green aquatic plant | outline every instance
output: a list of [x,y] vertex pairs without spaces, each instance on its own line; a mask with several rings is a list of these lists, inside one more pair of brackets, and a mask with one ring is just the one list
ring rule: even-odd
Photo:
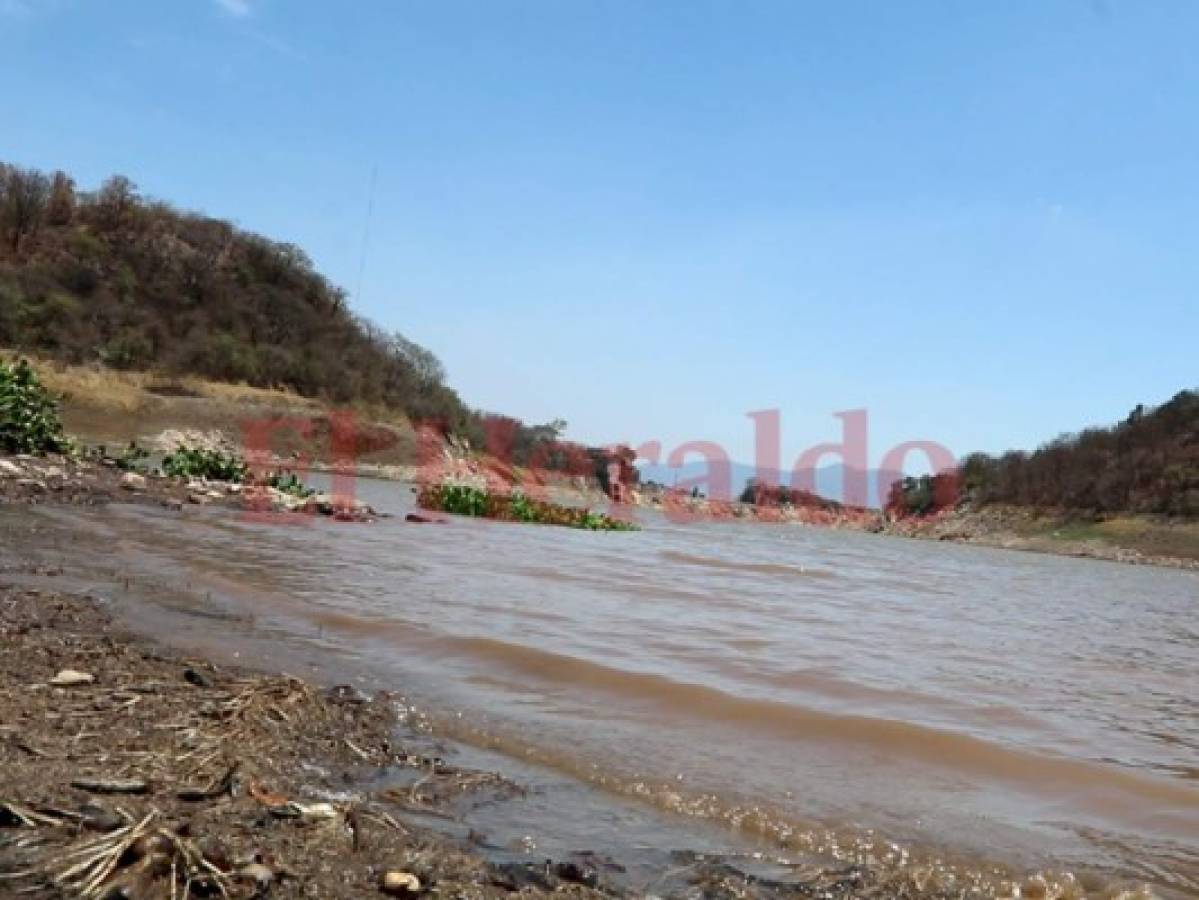
[[509,498],[509,508],[514,518],[519,521],[526,522],[536,522],[538,517],[536,508],[532,502],[524,494],[517,492],[513,492]]
[[315,495],[317,491],[304,485],[295,473],[284,470],[269,473],[265,481],[268,486],[291,496],[302,499],[306,499]]
[[65,434],[59,417],[57,400],[41,383],[32,366],[24,359],[11,364],[0,361],[0,451],[17,454],[71,453],[75,446]]
[[446,484],[424,485],[418,495],[418,505],[424,508],[454,514],[495,519],[505,521],[556,525],[596,531],[639,531],[637,524],[608,516],[582,507],[573,507],[532,498],[519,491],[503,493],[467,485]]
[[181,446],[163,459],[162,468],[164,474],[174,477],[191,478],[202,478],[215,481],[240,482],[244,481],[249,469],[241,458],[233,454],[226,454],[216,450]]

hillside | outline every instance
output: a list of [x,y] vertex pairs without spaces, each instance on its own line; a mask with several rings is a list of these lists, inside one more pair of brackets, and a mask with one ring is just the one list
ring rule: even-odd
[[1158,407],[1137,406],[1125,419],[1110,427],[1094,427],[1047,442],[1033,452],[1011,451],[1000,456],[977,453],[966,457],[955,471],[897,483],[891,491],[887,510],[901,514],[925,514],[965,503],[975,508],[1004,506],[1091,515],[1140,514],[1199,519],[1199,392],[1186,389]]
[[[47,174],[0,163],[0,346],[70,365],[97,366],[130,373],[151,372],[157,383],[187,377],[247,386],[368,411],[375,418],[428,424],[521,465],[536,455],[550,465],[557,454],[537,450],[558,439],[564,422],[531,427],[517,419],[471,409],[447,383],[442,366],[431,352],[397,333],[389,333],[351,312],[346,292],[323,277],[300,248],[239,229],[227,221],[177,209],[168,204],[142,197],[129,179],[114,175],[93,192],[80,191],[66,173]],[[107,388],[121,382],[105,378]]]

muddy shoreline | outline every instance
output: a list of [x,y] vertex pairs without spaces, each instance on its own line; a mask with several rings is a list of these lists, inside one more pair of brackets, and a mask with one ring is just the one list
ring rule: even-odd
[[[498,774],[460,770],[441,759],[407,751],[400,741],[392,698],[382,693],[369,698],[347,685],[321,689],[287,675],[265,675],[180,656],[119,628],[96,599],[39,590],[0,587],[0,635],[6,650],[0,666],[0,884],[28,896],[169,897],[190,881],[193,896],[384,896],[381,883],[387,871],[414,875],[420,887],[398,895],[503,896],[517,889],[598,897],[599,871],[584,861],[547,862],[543,871],[498,866],[434,833],[400,821],[407,810],[439,815],[461,791],[517,788]],[[418,775],[411,789],[369,795],[363,788],[386,770],[410,770]]]

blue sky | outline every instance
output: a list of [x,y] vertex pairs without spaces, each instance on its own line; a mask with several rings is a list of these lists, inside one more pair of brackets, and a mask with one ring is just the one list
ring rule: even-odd
[[[88,188],[115,171],[130,175],[144,192],[303,246],[327,275],[351,291],[358,311],[434,349],[468,402],[538,421],[563,416],[582,440],[719,441],[735,459],[753,456],[749,410],[782,410],[785,464],[806,446],[838,437],[837,410],[869,409],[872,463],[899,440],[935,439],[957,453],[1031,446],[1062,431],[1116,420],[1134,406],[1197,384],[1199,252],[1199,5],[1192,2],[705,2],[545,0],[541,2],[303,2],[299,0],[0,0],[0,159],[72,172]],[[377,174],[364,270],[364,231],[373,172]]]

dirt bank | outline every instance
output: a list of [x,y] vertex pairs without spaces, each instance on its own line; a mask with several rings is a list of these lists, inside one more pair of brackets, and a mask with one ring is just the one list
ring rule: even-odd
[[343,521],[367,523],[374,520],[380,513],[353,498],[318,493],[302,497],[272,488],[262,483],[238,483],[169,477],[153,472],[122,471],[112,458],[89,456],[0,456],[0,503],[90,505],[101,505],[115,501],[154,505],[180,510],[186,505],[212,505],[249,512],[324,515]]
[[876,527],[868,529],[893,536],[974,544],[999,548],[1103,560],[1115,562],[1199,570],[1199,523],[1148,516],[1118,516],[1101,519],[1087,519],[1057,511],[1043,511],[1001,506],[990,506],[977,509],[964,508],[925,518],[912,518],[889,522],[880,519]]

